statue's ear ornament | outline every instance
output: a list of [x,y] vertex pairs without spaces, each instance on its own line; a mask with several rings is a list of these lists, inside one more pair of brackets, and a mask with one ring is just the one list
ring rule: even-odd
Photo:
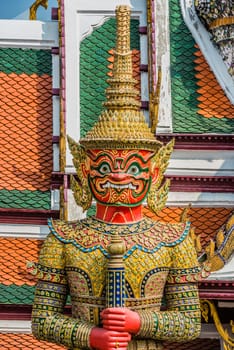
[[161,185],[167,166],[168,166],[170,157],[173,150],[174,144],[174,139],[173,139],[164,146],[161,147],[151,160],[152,169],[157,168],[158,170],[158,177],[156,183],[152,185],[149,193],[147,199],[147,203],[150,210],[157,214],[161,210],[162,210],[166,203],[170,184],[170,180],[168,179]]
[[67,137],[69,148],[73,157],[73,163],[76,170],[77,179],[71,175],[70,183],[73,194],[77,205],[82,207],[83,211],[85,211],[89,209],[91,205],[92,201],[92,195],[88,183],[88,179],[84,172],[81,168],[85,169],[87,165],[87,155],[84,149],[80,144],[76,142],[69,136]]

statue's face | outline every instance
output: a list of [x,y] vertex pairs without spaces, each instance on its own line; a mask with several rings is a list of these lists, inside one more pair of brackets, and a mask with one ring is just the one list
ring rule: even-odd
[[150,187],[152,180],[150,169],[150,160],[154,153],[149,151],[143,150],[93,150],[88,153],[90,160],[90,170],[88,174],[88,179],[90,188],[95,199],[100,203],[109,205],[124,206],[129,206],[131,207],[139,205],[146,197]]

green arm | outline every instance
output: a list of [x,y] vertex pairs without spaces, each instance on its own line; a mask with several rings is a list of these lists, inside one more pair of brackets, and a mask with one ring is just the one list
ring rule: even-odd
[[40,253],[39,264],[35,265],[34,275],[36,273],[39,279],[36,287],[32,313],[32,330],[33,334],[37,339],[52,342],[72,348],[86,349],[89,348],[89,338],[91,330],[94,325],[75,319],[64,314],[64,309],[68,294],[68,288],[67,279],[65,271],[64,252],[64,244],[51,234],[50,234],[45,241]]

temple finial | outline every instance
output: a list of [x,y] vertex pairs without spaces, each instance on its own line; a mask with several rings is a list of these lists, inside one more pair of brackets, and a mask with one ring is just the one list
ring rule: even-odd
[[130,8],[131,7],[122,5],[116,7],[116,13],[117,29],[116,50],[119,54],[129,54],[130,50]]
[[133,79],[132,58],[132,52],[130,49],[130,7],[122,5],[116,8],[117,33],[116,42],[116,47],[114,53],[114,57],[113,74],[112,78],[107,80],[109,86],[106,90],[106,94],[107,102],[104,103],[104,106],[108,109],[114,110],[115,109],[133,109],[137,110],[140,108],[139,95],[139,91],[135,87],[137,81]]

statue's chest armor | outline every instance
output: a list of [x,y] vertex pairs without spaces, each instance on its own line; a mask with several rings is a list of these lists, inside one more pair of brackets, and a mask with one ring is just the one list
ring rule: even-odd
[[124,243],[126,250],[123,256],[123,263],[125,271],[125,306],[135,309],[150,308],[155,310],[159,310],[165,284],[169,270],[173,261],[171,260],[173,249],[187,234],[186,224],[169,224],[157,223],[149,219],[145,219],[139,222],[128,225],[122,225],[106,224],[93,218],[89,218],[73,224],[69,224],[59,221],[53,223],[52,231],[59,240],[64,243],[64,253],[65,265],[72,302],[72,310],[73,316],[99,324],[99,319],[100,311],[106,307],[106,296],[107,264],[110,257],[108,251],[108,247],[112,240],[113,234],[118,234]]
[[[127,298],[153,297],[162,298],[163,290],[171,262],[170,255],[167,248],[163,247],[153,253],[145,252],[134,245],[135,249],[126,252],[123,260],[125,271],[125,285],[126,289],[125,293]],[[104,297],[105,295],[106,276],[107,272],[108,252],[98,248],[89,252],[85,252],[81,250],[73,245],[67,245],[66,250],[66,270],[69,282],[71,295],[76,296],[87,295],[99,297]]]

